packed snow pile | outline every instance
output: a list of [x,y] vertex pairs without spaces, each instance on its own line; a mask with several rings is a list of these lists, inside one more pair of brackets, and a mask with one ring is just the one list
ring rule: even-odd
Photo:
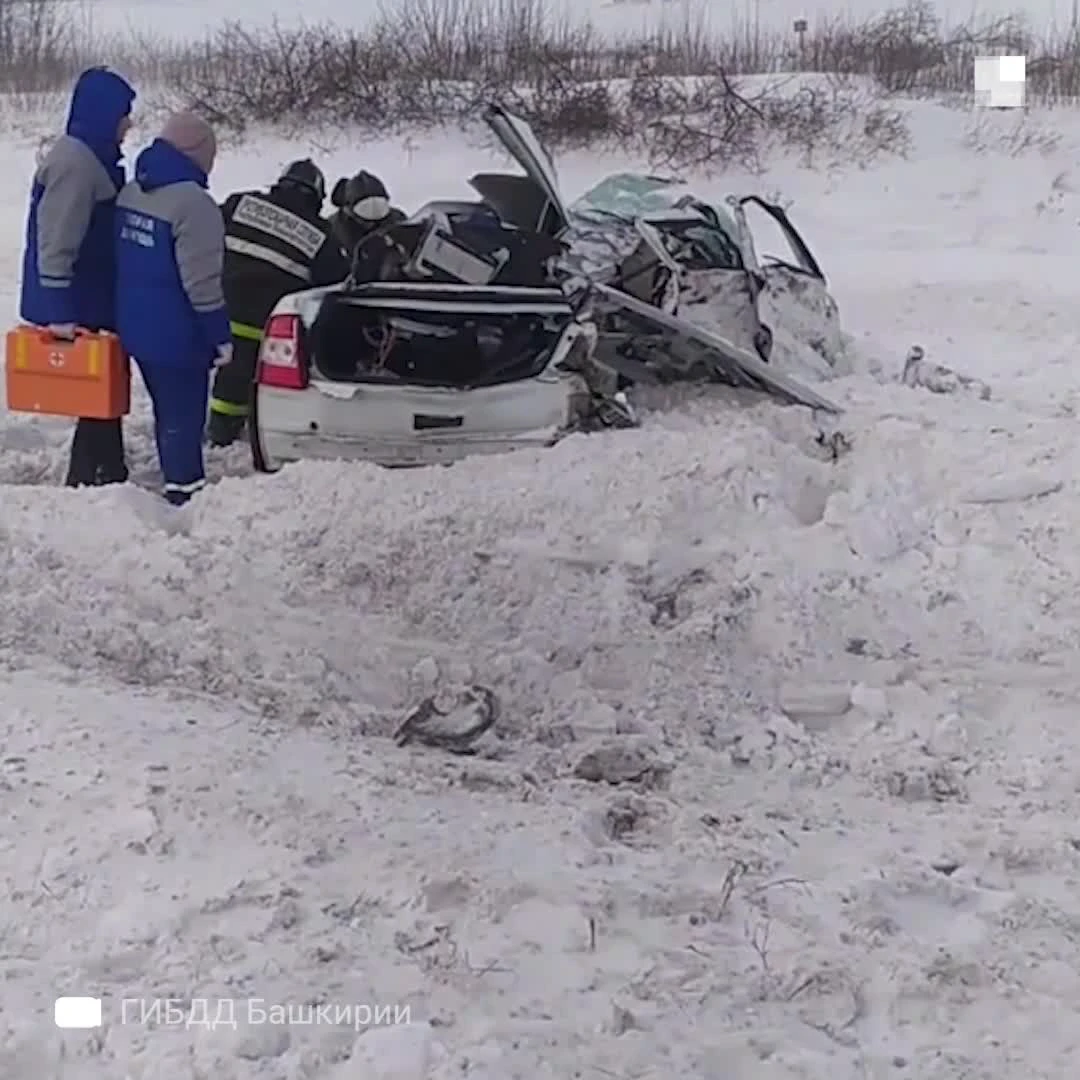
[[[0,792],[4,980],[0,984],[0,1077],[255,1080],[565,1080],[566,1076],[745,1080],[1062,1078],[1075,1061],[1080,993],[1075,652],[1080,641],[1075,344],[1064,264],[1072,236],[1040,219],[1033,203],[1061,165],[958,158],[929,178],[913,164],[842,179],[783,174],[820,235],[864,363],[829,386],[847,410],[833,431],[803,410],[741,403],[723,388],[648,410],[641,430],[570,437],[552,449],[411,472],[308,463],[255,479],[230,455],[213,463],[218,482],[179,513],[139,486],[79,493],[53,486],[65,425],[12,419],[1,435]],[[918,341],[928,359],[989,385],[993,394],[939,393],[902,375],[908,347]],[[50,1012],[59,993],[103,998],[103,1027],[59,1032]],[[470,733],[478,701],[487,708],[474,740],[416,731],[436,714]],[[128,429],[138,477],[152,459],[143,413]],[[882,187],[907,194],[883,220]],[[946,209],[929,229],[926,201]]]
[[[849,431],[853,450],[833,462],[803,414],[766,407],[716,420],[680,413],[637,433],[576,437],[549,452],[409,473],[304,465],[272,478],[223,480],[179,518],[138,490],[77,495],[29,486],[5,489],[3,593],[20,599],[0,614],[8,727],[4,746],[8,955],[3,1004],[12,1074],[58,1068],[60,1048],[86,1062],[59,1075],[199,1076],[350,1076],[369,1036],[339,1025],[148,1029],[116,1019],[122,998],[399,1005],[432,1027],[431,1065],[393,1077],[560,1077],[573,1062],[622,1075],[718,1075],[734,1061],[747,1075],[856,1077],[863,1061],[945,1078],[990,1065],[1075,978],[1065,937],[1033,983],[1025,965],[1073,907],[1045,884],[1076,860],[1064,807],[1073,783],[1051,740],[1072,736],[1068,704],[1055,703],[1076,638],[1072,597],[1080,570],[1070,531],[1052,527],[1071,495],[988,504],[971,499],[971,478],[1021,463],[1066,477],[1051,421],[957,447],[905,387],[894,391],[889,416],[869,413]],[[494,739],[472,758],[417,744],[395,751],[387,741],[410,706],[439,687],[469,681],[492,685],[502,705]],[[114,1022],[90,1040],[48,1034],[23,1018],[61,988],[107,995]],[[1009,423],[1005,414],[985,413],[986,430]]]

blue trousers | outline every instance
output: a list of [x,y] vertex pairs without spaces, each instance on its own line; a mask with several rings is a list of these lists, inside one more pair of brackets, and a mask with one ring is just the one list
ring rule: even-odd
[[159,461],[164,480],[164,496],[173,505],[182,505],[206,484],[203,456],[203,434],[206,417],[210,379],[209,370],[196,364],[183,368],[150,364],[136,359],[138,366],[152,402],[155,424],[155,437]]

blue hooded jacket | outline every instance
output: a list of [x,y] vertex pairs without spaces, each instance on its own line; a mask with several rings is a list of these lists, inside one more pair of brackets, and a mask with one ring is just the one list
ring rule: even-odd
[[38,325],[75,323],[94,330],[115,328],[115,278],[114,202],[125,177],[118,134],[120,123],[130,113],[136,93],[122,77],[103,68],[92,68],[80,75],[73,92],[65,134],[55,142],[35,174],[26,229],[20,311],[22,319]]
[[225,230],[222,212],[207,190],[208,177],[193,160],[160,137],[139,155],[133,181],[124,187],[117,202],[116,225],[118,231],[117,266],[118,327],[125,349],[143,366],[208,370],[218,348],[232,341],[222,288]]

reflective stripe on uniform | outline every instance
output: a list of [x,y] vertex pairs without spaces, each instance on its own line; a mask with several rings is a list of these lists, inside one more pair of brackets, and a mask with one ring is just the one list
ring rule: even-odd
[[263,330],[259,327],[247,324],[236,322],[230,322],[230,331],[233,336],[248,340],[257,341],[261,341],[264,335]]
[[295,277],[304,282],[310,281],[311,274],[309,268],[266,246],[250,241],[227,235],[225,242],[226,250],[265,262]]
[[210,411],[220,415],[241,418],[247,417],[249,412],[249,408],[248,404],[238,404],[211,397],[209,405]]

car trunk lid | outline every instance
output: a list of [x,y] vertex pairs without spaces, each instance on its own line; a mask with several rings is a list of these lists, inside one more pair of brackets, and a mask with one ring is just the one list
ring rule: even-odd
[[484,121],[505,149],[526,173],[525,177],[508,174],[482,173],[471,178],[470,184],[504,221],[515,226],[558,238],[568,229],[569,213],[560,191],[556,172],[550,158],[528,123],[497,104],[491,104],[484,110]]

